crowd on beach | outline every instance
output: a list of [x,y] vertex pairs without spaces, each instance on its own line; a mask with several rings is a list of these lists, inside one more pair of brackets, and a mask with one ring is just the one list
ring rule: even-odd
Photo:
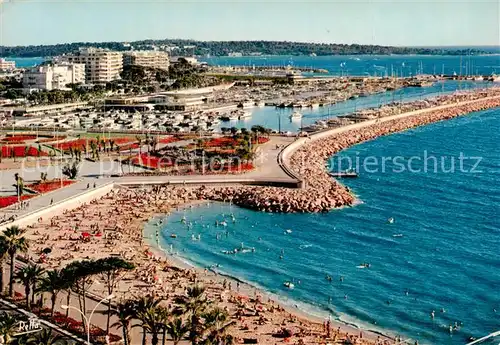
[[[135,264],[136,268],[124,276],[114,294],[116,300],[152,294],[157,297],[163,298],[166,304],[172,304],[175,298],[185,293],[185,289],[196,283],[202,283],[207,289],[209,299],[229,312],[235,322],[228,331],[240,341],[247,338],[256,339],[259,344],[274,344],[283,340],[277,338],[286,334],[290,344],[316,344],[331,341],[351,339],[354,344],[387,344],[391,343],[388,339],[374,335],[362,334],[358,331],[342,329],[331,323],[323,324],[297,316],[253,289],[240,287],[240,283],[232,282],[210,270],[185,269],[175,266],[171,260],[158,251],[148,246],[155,241],[143,232],[144,224],[158,213],[164,215],[197,197],[197,193],[188,187],[166,187],[131,189],[120,187],[111,191],[107,195],[72,210],[65,210],[60,214],[46,220],[42,219],[27,228],[26,236],[31,242],[29,254],[32,260],[37,261],[46,268],[60,268],[77,259],[96,259],[112,256],[118,256]],[[105,284],[94,281],[90,291],[97,295],[106,295]]]
[[[196,282],[202,282],[208,287],[208,298],[227,310],[236,322],[229,330],[237,339],[256,338],[260,344],[274,344],[278,342],[274,337],[285,329],[291,331],[290,343],[299,344],[316,344],[350,339],[354,344],[383,344],[394,343],[389,339],[351,331],[347,335],[345,329],[333,329],[331,324],[321,324],[295,315],[257,293],[244,293],[213,272],[206,270],[184,269],[176,267],[169,259],[149,247],[155,238],[146,238],[143,232],[144,224],[155,215],[167,215],[173,210],[183,205],[203,200],[230,201],[236,205],[269,212],[324,212],[337,207],[352,205],[355,199],[349,190],[329,176],[325,167],[325,160],[349,146],[384,135],[451,118],[472,112],[500,106],[500,97],[434,110],[421,114],[388,121],[330,136],[320,141],[311,141],[300,147],[290,158],[290,165],[305,182],[305,189],[247,186],[224,187],[170,186],[147,187],[131,189],[121,185],[102,197],[48,219],[41,218],[27,229],[26,237],[31,241],[30,256],[47,268],[60,268],[77,259],[95,259],[112,256],[119,256],[134,263],[137,268],[125,276],[115,294],[117,299],[153,293],[170,304],[175,297],[183,294],[186,288]],[[444,96],[436,105],[456,103],[479,96],[475,94]],[[98,295],[106,295],[103,284],[92,283],[92,291]],[[500,88],[481,92],[482,97],[500,95]]]

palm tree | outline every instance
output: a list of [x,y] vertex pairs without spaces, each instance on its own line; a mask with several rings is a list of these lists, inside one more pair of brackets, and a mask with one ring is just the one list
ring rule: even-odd
[[115,309],[112,309],[111,312],[112,315],[117,317],[118,321],[111,325],[111,327],[122,327],[123,337],[124,341],[124,345],[129,345],[131,344],[130,340],[131,322],[133,318],[136,314],[135,307],[136,309],[136,303],[130,299],[125,301],[117,304]]
[[133,326],[134,327],[135,327],[139,326],[143,328],[143,334],[142,345],[146,345],[146,331],[147,331],[144,325],[144,324],[139,316],[144,316],[145,313],[149,310],[155,309],[158,308],[162,300],[160,299],[155,299],[153,296],[149,295],[148,296],[144,296],[135,302],[136,318],[140,320],[142,324]]
[[0,236],[0,241],[4,241],[7,251],[10,256],[10,273],[9,290],[9,294],[12,298],[14,295],[14,279],[15,259],[17,251],[26,252],[28,248],[28,242],[23,236],[24,232],[17,226],[12,226],[7,228],[2,236]]
[[5,242],[3,237],[1,237],[0,240],[0,296],[3,295],[4,289],[4,262],[6,257],[8,253],[8,248]]
[[168,321],[170,314],[166,308],[157,305],[157,306],[142,310],[138,312],[137,317],[139,320],[143,329],[144,334],[147,332],[151,333],[152,337],[151,345],[158,345],[159,340],[158,336],[161,331],[165,329],[165,326]]
[[51,316],[53,316],[55,307],[56,300],[59,293],[63,290],[67,288],[67,282],[65,279],[65,271],[55,269],[47,272],[45,276],[41,279],[41,283],[40,290],[43,292],[47,292],[51,294]]
[[209,332],[207,339],[211,344],[228,345],[233,344],[233,336],[226,334],[226,330],[236,321],[227,322],[229,317],[227,312],[220,308],[217,307],[203,314],[204,323],[205,331]]
[[18,320],[13,316],[12,315],[5,312],[0,313],[0,343],[4,344],[8,344],[11,340],[17,329]]
[[[34,264],[30,264],[24,267],[23,267],[16,272],[15,276],[16,280],[24,285],[25,291],[26,305],[29,311],[31,310],[31,306],[34,302],[34,300],[36,289],[37,282],[41,280],[41,276],[44,270],[41,266]],[[31,295],[31,305],[30,303],[30,294]]]
[[166,326],[166,329],[168,333],[172,339],[173,343],[173,345],[177,345],[186,335],[189,331],[189,326],[183,322],[184,321],[180,318],[175,318],[174,320],[169,322]]
[[68,343],[59,335],[55,334],[54,333],[53,335],[52,330],[47,329],[43,329],[43,330],[39,332],[34,336],[28,339],[28,345],[64,345]]
[[205,295],[205,287],[196,284],[195,286],[187,288],[185,296],[180,296],[175,299],[177,306],[174,310],[175,315],[186,315],[189,319],[189,339],[193,345],[197,345],[203,332],[202,315],[206,310],[209,304]]
[[140,136],[136,136],[136,140],[139,147],[139,153],[141,156],[142,152],[142,138]]

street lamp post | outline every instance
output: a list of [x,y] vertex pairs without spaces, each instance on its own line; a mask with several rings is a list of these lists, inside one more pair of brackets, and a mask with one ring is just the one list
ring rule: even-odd
[[100,301],[99,301],[93,309],[88,318],[86,316],[84,312],[83,312],[79,309],[75,307],[66,305],[61,305],[61,308],[65,310],[70,309],[71,309],[75,310],[81,314],[85,321],[87,334],[87,345],[91,345],[90,340],[90,322],[92,317],[98,306],[102,303],[106,301],[109,301],[115,296],[111,294]]

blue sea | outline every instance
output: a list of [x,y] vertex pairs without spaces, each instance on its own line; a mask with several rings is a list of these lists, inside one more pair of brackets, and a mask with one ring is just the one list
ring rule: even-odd
[[23,58],[9,57],[4,59],[15,62],[17,68],[25,68],[32,67],[38,65],[42,63],[47,59],[45,58],[40,57],[28,58]]
[[[496,108],[384,137],[352,147],[331,159],[330,166],[335,167],[340,157],[363,163],[368,156],[381,162],[382,157],[391,157],[382,165],[359,166],[359,178],[342,180],[361,200],[356,206],[333,211],[325,214],[273,214],[261,213],[221,203],[213,203],[173,213],[161,230],[161,244],[163,248],[171,247],[182,258],[202,267],[220,264],[219,270],[266,290],[284,302],[323,317],[331,315],[341,321],[419,341],[420,344],[457,345],[466,343],[469,336],[480,337],[500,329],[500,220],[500,109]],[[242,246],[255,248],[255,252],[228,255],[221,252]],[[284,288],[283,282],[295,281],[295,290]],[[226,219],[227,228],[215,227],[215,222]],[[460,155],[468,157],[482,157],[479,165],[475,167],[477,159],[459,159]],[[179,221],[184,215],[192,225],[191,229]],[[152,221],[146,228],[147,233],[154,234],[154,226]],[[200,241],[190,240],[193,234],[202,236]],[[449,325],[460,326],[450,334]],[[357,268],[363,263],[370,263],[369,268]],[[169,237],[173,233],[178,234],[176,240]],[[333,278],[331,282],[326,279],[327,274]],[[498,340],[484,344],[498,344]],[[393,157],[400,157],[397,164]],[[403,172],[399,165],[407,167]]]
[[402,76],[406,77],[421,74],[471,75],[483,75],[500,74],[500,54],[495,55],[461,56],[437,56],[415,55],[365,55],[331,56],[261,56],[239,57],[213,57],[200,59],[211,65],[228,66],[278,66],[283,67],[287,66],[320,69],[327,69],[328,75],[387,76]]

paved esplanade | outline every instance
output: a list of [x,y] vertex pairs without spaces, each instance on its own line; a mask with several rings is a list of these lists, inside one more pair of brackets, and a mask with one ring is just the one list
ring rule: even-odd
[[[103,185],[112,182],[128,184],[175,183],[189,183],[198,182],[215,183],[220,180],[225,183],[260,180],[293,181],[295,180],[287,175],[278,163],[278,156],[283,146],[293,142],[294,138],[273,136],[270,141],[258,147],[256,157],[254,161],[256,168],[248,173],[228,175],[197,175],[175,176],[137,176],[109,177],[113,175],[117,176],[129,172],[140,172],[145,170],[135,167],[121,164],[112,160],[105,160],[98,162],[83,161],[80,167],[79,178],[77,182],[64,188],[29,199],[29,205],[26,209],[18,210],[13,206],[0,210],[0,218],[15,215],[19,217],[60,202],[87,191]],[[61,169],[58,162],[54,162],[54,165],[0,171],[1,193],[15,196],[14,174],[18,173],[24,180],[26,184],[39,181],[41,172],[46,172],[49,180],[61,178]]]

